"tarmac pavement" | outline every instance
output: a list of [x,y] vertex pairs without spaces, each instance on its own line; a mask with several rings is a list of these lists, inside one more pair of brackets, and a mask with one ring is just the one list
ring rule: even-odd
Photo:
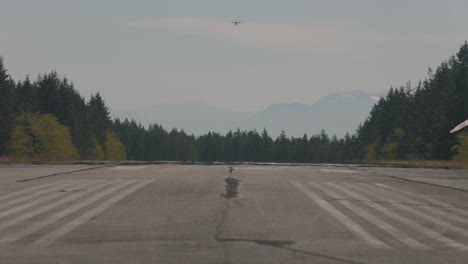
[[[240,165],[230,174],[227,166],[177,165],[117,166],[111,167],[10,165],[0,167],[0,263],[216,263],[429,263],[468,263],[468,192],[464,191],[468,184],[468,172],[456,170],[316,166],[260,166]],[[238,198],[224,199],[225,184],[224,180],[228,175],[240,180]]]

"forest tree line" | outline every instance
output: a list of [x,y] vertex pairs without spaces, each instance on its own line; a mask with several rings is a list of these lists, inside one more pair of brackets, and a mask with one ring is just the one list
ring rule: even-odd
[[448,133],[451,129],[468,118],[468,45],[466,41],[456,54],[445,61],[435,70],[429,68],[427,77],[414,87],[409,83],[399,88],[391,88],[386,97],[382,98],[372,109],[369,116],[356,132],[357,142],[359,149],[358,158],[366,160],[377,160],[381,159],[400,160],[447,160],[451,159],[468,161],[468,136],[465,130],[455,135]]
[[90,100],[86,101],[66,78],[60,78],[56,72],[52,72],[39,76],[33,82],[28,76],[22,81],[15,82],[7,73],[1,57],[0,60],[0,156],[6,156],[17,159],[71,160],[75,159],[98,160],[121,160],[126,159],[126,152],[125,147],[111,129],[112,123],[108,108],[99,93],[91,96]]
[[348,135],[341,139],[330,137],[323,130],[320,134],[309,137],[305,135],[299,138],[287,137],[284,131],[274,140],[265,129],[260,133],[255,130],[245,131],[238,129],[234,131],[230,131],[224,135],[212,132],[196,137],[192,135],[188,135],[182,130],[173,129],[169,131],[155,124],[146,128],[133,121],[116,119],[113,124],[114,131],[126,146],[128,158],[132,160],[168,160],[214,162],[218,161],[231,162],[240,162],[244,161],[255,162],[299,162],[303,163],[310,162],[344,162],[353,160],[355,151],[354,138]]
[[212,132],[199,136],[190,135],[178,129],[167,130],[155,123],[145,127],[133,120],[111,119],[108,108],[98,92],[87,101],[66,78],[62,78],[55,72],[45,74],[32,81],[27,77],[21,81],[14,81],[8,74],[0,57],[0,155],[14,158],[118,160],[172,160],[213,162],[217,161],[238,162],[242,161],[263,162],[280,162],[321,163],[387,160],[452,160],[468,161],[468,136],[465,131],[453,136],[447,132],[456,125],[468,118],[468,43],[464,43],[456,55],[443,62],[435,71],[429,69],[427,78],[414,87],[409,83],[399,88],[392,88],[373,108],[368,117],[353,135],[348,134],[339,140],[336,136],[330,136],[323,130],[316,135],[289,138],[284,130],[278,138],[272,138],[265,129],[260,132],[255,130],[246,131],[239,129],[223,134]]

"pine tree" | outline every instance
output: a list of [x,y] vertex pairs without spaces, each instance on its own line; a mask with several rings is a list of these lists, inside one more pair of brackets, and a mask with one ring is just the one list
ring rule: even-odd
[[2,57],[0,57],[0,156],[8,154],[8,144],[10,140],[13,127],[14,109],[15,102],[14,101],[14,83],[8,74],[4,66]]
[[99,93],[95,94],[97,95],[92,95],[88,105],[87,115],[91,130],[93,135],[96,139],[99,145],[103,146],[105,148],[106,135],[106,131],[110,128],[111,122],[109,110]]

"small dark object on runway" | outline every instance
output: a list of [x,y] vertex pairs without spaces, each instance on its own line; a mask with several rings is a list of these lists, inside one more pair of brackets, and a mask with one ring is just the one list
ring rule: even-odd
[[235,178],[231,177],[229,177],[225,179],[226,185],[226,192],[225,194],[221,194],[221,197],[228,198],[233,198],[238,196],[238,192],[239,180]]

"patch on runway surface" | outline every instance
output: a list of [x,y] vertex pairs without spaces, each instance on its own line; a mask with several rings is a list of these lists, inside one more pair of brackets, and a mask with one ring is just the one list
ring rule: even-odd
[[139,170],[149,167],[147,166],[116,166],[109,169],[112,170],[131,170],[131,171],[135,170]]
[[357,173],[357,171],[349,170],[332,169],[320,169],[320,171],[328,173],[344,173],[348,174]]
[[[425,250],[437,248],[449,248],[461,251],[468,251],[468,211],[427,196],[420,195],[400,190],[395,187],[383,184],[330,182],[310,182],[304,183],[292,180],[291,184],[313,201],[317,205],[340,224],[347,228],[353,235],[369,246],[376,249],[409,248],[420,250]],[[370,224],[374,228],[368,228]]]
[[[63,180],[37,186],[0,196],[0,239],[0,243],[9,244],[31,236],[35,238],[32,244],[46,246],[80,226],[106,210],[119,201],[153,181],[154,180],[113,180],[109,181],[101,180]],[[39,231],[48,228],[46,233],[35,236]],[[62,192],[67,189],[71,190],[80,189],[80,192]],[[39,217],[33,222],[27,221],[34,217]],[[60,222],[60,226],[56,226],[56,222]],[[68,220],[62,222],[63,218]]]

